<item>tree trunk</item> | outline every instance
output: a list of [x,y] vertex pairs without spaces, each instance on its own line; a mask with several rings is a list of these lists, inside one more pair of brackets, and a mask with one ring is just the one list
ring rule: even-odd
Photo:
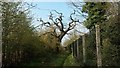
[[80,59],[80,55],[79,46],[79,38],[77,41],[77,59],[79,60]]
[[75,58],[77,58],[77,45],[76,44],[77,42],[75,40],[74,45],[75,50],[74,48]]
[[60,52],[60,48],[59,50],[61,43],[60,45],[61,41],[58,37],[57,39],[56,46],[56,51],[57,53]]
[[95,25],[96,29],[96,43],[97,55],[97,64],[98,68],[102,66],[101,53],[100,38],[100,30],[99,25]]
[[83,49],[83,63],[85,66],[86,60],[86,53],[85,40],[85,33],[82,37]]

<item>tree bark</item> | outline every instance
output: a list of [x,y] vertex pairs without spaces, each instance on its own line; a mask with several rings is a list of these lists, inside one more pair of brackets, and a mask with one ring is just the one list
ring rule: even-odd
[[96,29],[96,43],[97,55],[97,64],[98,68],[100,68],[102,65],[101,52],[100,39],[100,29],[99,25],[95,25]]
[[79,45],[79,38],[77,41],[77,57],[79,61],[80,56]]
[[83,63],[85,66],[86,60],[86,53],[85,40],[85,33],[82,37],[83,49]]

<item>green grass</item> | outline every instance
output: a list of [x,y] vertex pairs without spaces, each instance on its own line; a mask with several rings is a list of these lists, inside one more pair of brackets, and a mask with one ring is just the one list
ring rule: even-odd
[[66,59],[63,66],[80,66],[80,63],[76,61],[76,60],[72,55],[71,53]]
[[52,60],[49,65],[50,66],[63,66],[64,62],[68,55],[66,54],[60,54],[58,55],[57,56],[57,57],[52,59]]
[[72,55],[72,54],[64,52],[65,53],[55,54],[50,56],[46,56],[49,58],[42,57],[44,58],[37,58],[29,63],[25,64],[24,64],[22,68],[41,68],[41,66],[61,66],[59,67],[63,66],[61,67],[66,66],[80,66],[80,63],[76,61],[76,60]]
[[[69,54],[70,53],[65,52],[63,53],[50,55],[49,54],[48,58],[42,57],[44,58],[37,58],[29,63],[23,65],[24,68],[33,67],[33,68],[37,66],[37,68],[41,67],[42,66],[63,66],[65,60]],[[47,56],[47,55],[46,54],[46,56]]]

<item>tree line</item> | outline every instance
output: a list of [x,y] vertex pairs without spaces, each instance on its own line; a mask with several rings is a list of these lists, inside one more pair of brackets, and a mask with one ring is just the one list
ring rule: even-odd
[[33,18],[30,15],[30,10],[31,6],[27,7],[27,9],[24,8],[25,4],[26,3],[19,2],[13,3],[15,2],[0,2],[0,6],[1,8],[0,12],[2,15],[1,19],[2,21],[2,26],[3,30],[2,35],[2,65],[3,67],[18,66],[22,65],[26,63],[28,63],[35,59],[40,58],[42,59],[40,61],[41,65],[44,65],[45,62],[49,62],[52,57],[58,53],[55,48],[56,48],[57,44],[54,42],[57,42],[55,37],[51,35],[53,33],[51,32],[50,32],[45,35],[40,36],[38,35],[45,33],[43,32],[38,32],[35,28],[35,27],[30,24],[34,23],[32,22]]
[[[62,13],[60,13],[55,10],[53,11],[56,12],[59,16],[56,18],[54,18],[52,12],[50,14],[49,19],[53,22],[44,22],[44,20],[40,19],[40,22],[42,22],[42,26],[43,25],[50,28],[46,30],[50,32],[46,32],[42,31],[38,32],[35,28],[35,27],[31,25],[33,19],[32,18],[30,15],[30,10],[28,9],[32,6],[29,6],[29,8],[24,10],[23,9],[24,4],[20,2],[15,3],[11,2],[5,3],[7,2],[0,2],[0,12],[2,15],[1,20],[2,18],[2,25],[3,29],[2,36],[2,62],[4,67],[15,66],[22,64],[27,63],[37,58],[41,58],[41,65],[45,63],[42,62],[49,62],[53,55],[55,55],[59,53],[60,52],[64,52],[63,47],[59,46],[62,44],[60,44],[62,39],[70,30],[74,29],[76,22],[79,22],[79,20],[76,20],[72,18],[76,11],[70,14],[70,20],[72,20],[68,23],[68,27],[66,30],[62,21],[63,17]],[[89,30],[90,31],[88,35],[87,34],[85,39],[86,43],[86,65],[91,66],[96,66],[96,57],[95,30],[95,24],[101,25],[100,26],[101,43],[102,53],[102,62],[103,66],[116,66],[120,65],[120,60],[119,62],[120,56],[120,37],[120,32],[119,27],[120,29],[119,16],[119,7],[120,3],[118,2],[93,2],[86,2],[82,7],[82,11],[84,14],[88,14],[87,18],[86,19],[83,23]],[[76,6],[74,2],[74,6],[80,11],[79,6]],[[73,40],[78,36],[72,37],[71,35],[71,39]],[[71,40],[70,40],[65,43],[66,44],[70,43]],[[81,57],[82,55],[80,56],[81,62],[83,57]],[[79,50],[82,51],[82,50],[81,46]],[[57,32],[59,29],[60,33]],[[79,5],[78,2],[77,5]]]
[[80,9],[79,8],[80,4],[74,3],[74,5],[76,8],[77,9],[88,15],[85,21],[83,22],[86,27],[87,28],[88,28],[90,32],[89,33],[86,37],[86,65],[91,66],[95,66],[97,65],[96,60],[97,60],[96,53],[96,43],[95,26],[96,24],[100,26],[100,35],[101,35],[100,37],[101,47],[100,47],[102,52],[101,53],[102,62],[102,66],[119,66],[120,64],[120,60],[119,62],[120,56],[120,52],[119,54],[120,49],[120,45],[119,40],[120,42],[120,37],[119,32],[120,34],[119,27],[120,29],[119,15],[120,17],[119,12],[120,12],[119,9],[120,3],[118,2],[84,2],[86,3],[82,6],[82,10]]
[[[3,67],[18,66],[23,65],[23,64],[31,62],[33,60],[38,59],[40,58],[41,60],[40,61],[41,65],[45,64],[50,62],[50,59],[54,58],[52,57],[62,52],[64,52],[64,47],[61,46],[61,41],[64,36],[71,30],[76,26],[76,22],[80,22],[77,20],[73,19],[73,17],[72,17],[75,13],[76,12],[71,13],[70,16],[70,20],[72,20],[68,23],[68,27],[66,30],[63,21],[63,14],[56,11],[57,10],[52,10],[58,14],[58,17],[54,18],[52,12],[50,12],[50,17],[49,15],[50,22],[45,22],[44,20],[40,19],[39,21],[41,24],[42,22],[41,27],[44,26],[46,30],[41,29],[39,32],[37,28],[32,25],[33,21],[33,19],[31,15],[29,14],[31,13],[30,10],[32,7],[36,7],[27,3],[21,2],[15,2],[17,3],[11,2],[0,2],[1,11],[2,17],[1,16],[2,22],[3,31],[2,34],[2,65]],[[60,31],[58,34],[58,30]],[[28,7],[25,6],[28,5]],[[50,32],[45,32],[48,31]]]

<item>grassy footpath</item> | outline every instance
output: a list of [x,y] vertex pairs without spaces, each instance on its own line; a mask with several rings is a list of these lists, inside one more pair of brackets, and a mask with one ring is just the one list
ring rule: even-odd
[[[39,58],[33,61],[28,64],[25,64],[23,68],[41,68],[41,66],[80,66],[80,63],[77,62],[75,58],[73,58],[72,54],[70,54],[66,52],[62,53],[51,56],[52,58],[48,60],[47,60],[44,58]],[[43,62],[39,62],[42,60],[46,60]]]
[[69,54],[61,54],[57,55],[55,58],[54,57],[48,65],[49,66],[63,66],[65,60]]
[[80,63],[76,61],[75,57],[74,59],[71,53],[66,59],[63,66],[80,66]]
[[[63,52],[65,53],[56,54],[49,56],[50,58],[49,59],[47,58],[42,57],[44,58],[38,58],[34,60],[29,63],[23,65],[24,68],[30,68],[28,67],[33,68],[40,68],[42,66],[63,66],[64,62],[69,55],[69,53],[67,52]],[[40,61],[43,60],[43,62]]]

